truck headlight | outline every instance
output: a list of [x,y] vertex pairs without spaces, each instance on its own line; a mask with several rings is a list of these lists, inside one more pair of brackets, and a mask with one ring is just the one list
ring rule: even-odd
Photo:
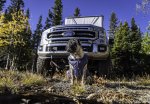
[[98,45],[98,51],[101,52],[105,52],[107,50],[107,46],[105,45]]
[[38,50],[41,51],[43,51],[43,46],[39,46]]

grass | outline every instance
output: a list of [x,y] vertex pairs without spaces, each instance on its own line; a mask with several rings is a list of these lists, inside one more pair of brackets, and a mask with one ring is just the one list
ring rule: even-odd
[[137,82],[138,85],[150,86],[150,75],[147,74],[142,77],[137,78],[138,81]]
[[3,93],[18,93],[19,89],[23,86],[30,86],[28,87],[35,85],[40,85],[46,82],[46,81],[41,75],[35,74],[28,72],[23,72],[8,70],[0,70],[0,92]]
[[112,85],[117,84],[115,85],[124,86],[122,85],[127,86],[125,85],[130,86],[138,86],[136,85],[145,86],[150,86],[150,75],[148,74],[146,74],[142,76],[136,76],[134,75],[130,78],[124,76],[120,78],[110,79],[108,79],[104,77],[93,77],[94,83],[93,81],[93,85],[106,85],[107,84]]
[[24,85],[28,86],[35,85],[41,85],[47,81],[43,78],[43,76],[36,74],[34,74],[29,72],[25,72],[23,73],[22,74],[21,83]]
[[108,80],[106,78],[102,77],[93,76],[93,84],[104,85],[106,83],[107,83]]
[[75,95],[79,95],[85,92],[85,90],[84,86],[82,86],[78,84],[74,84],[71,89],[72,94]]

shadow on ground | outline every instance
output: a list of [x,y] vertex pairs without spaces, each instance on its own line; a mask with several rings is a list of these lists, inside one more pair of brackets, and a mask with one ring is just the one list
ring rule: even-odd
[[103,104],[99,102],[98,102],[95,100],[78,99],[72,99],[67,97],[61,96],[50,94],[24,94],[20,95],[12,94],[0,94],[0,104],[76,104],[80,102],[80,103],[85,104]]

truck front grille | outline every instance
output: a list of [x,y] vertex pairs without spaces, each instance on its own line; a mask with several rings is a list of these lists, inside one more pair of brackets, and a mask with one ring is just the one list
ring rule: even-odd
[[[74,34],[73,36],[68,36],[71,37],[84,37],[91,38],[95,38],[96,34],[95,36],[95,32],[91,31],[74,31],[73,30]],[[47,37],[48,39],[53,38],[57,38],[66,37],[62,35],[65,31],[60,31],[62,32],[58,31],[60,32],[53,32],[48,34]]]

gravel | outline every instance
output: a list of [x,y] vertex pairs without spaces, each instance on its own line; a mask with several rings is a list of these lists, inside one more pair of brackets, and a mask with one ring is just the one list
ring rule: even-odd
[[45,90],[49,93],[51,93],[64,96],[69,97],[74,99],[79,97],[84,99],[91,100],[95,99],[96,100],[99,102],[108,103],[150,103],[150,86],[146,87],[142,86],[138,86],[132,85],[131,86],[122,84],[122,85],[117,86],[117,84],[113,85],[107,83],[102,85],[95,85],[97,84],[89,85],[85,85],[84,87],[84,91],[82,93],[74,94],[72,92],[72,87],[69,82],[70,81],[66,81],[60,80],[55,82],[55,80],[51,81],[50,80],[48,86],[46,86],[44,90]]

